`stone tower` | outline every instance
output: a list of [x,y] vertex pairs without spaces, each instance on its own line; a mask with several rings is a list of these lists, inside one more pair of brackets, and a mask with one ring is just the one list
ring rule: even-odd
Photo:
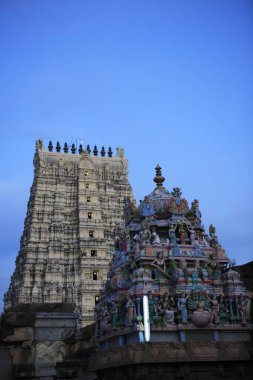
[[83,327],[94,320],[94,307],[101,287],[106,279],[114,239],[113,232],[116,226],[121,224],[123,220],[123,206],[125,197],[133,198],[131,186],[128,181],[128,163],[122,148],[117,148],[117,155],[112,158],[112,152],[110,147],[106,158],[103,146],[99,157],[96,145],[91,156],[89,144],[84,152],[80,144],[78,155],[73,143],[70,154],[66,142],[62,154],[59,142],[54,153],[51,141],[49,145],[49,152],[44,148],[42,140],[37,140],[36,145],[36,150],[34,158],[34,179],[31,189],[24,229],[16,262],[16,266],[9,289],[5,295],[5,308],[21,303],[68,302],[75,302],[77,311],[80,315],[80,323]]

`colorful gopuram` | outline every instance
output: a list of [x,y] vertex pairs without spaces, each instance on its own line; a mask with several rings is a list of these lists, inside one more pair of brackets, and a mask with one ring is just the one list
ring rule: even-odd
[[162,185],[165,179],[162,175],[160,166],[157,165],[155,179],[156,187],[137,207],[126,196],[124,210],[125,224],[115,227],[115,241],[112,261],[109,270],[105,288],[101,290],[99,301],[95,307],[96,323],[96,335],[101,351],[117,346],[122,346],[144,341],[144,324],[143,295],[148,297],[150,336],[150,342],[188,342],[201,341],[205,342],[250,341],[250,329],[248,293],[240,280],[239,274],[231,268],[230,261],[218,240],[215,227],[211,224],[207,233],[202,223],[198,199],[193,200],[190,208],[179,187],[169,191]]

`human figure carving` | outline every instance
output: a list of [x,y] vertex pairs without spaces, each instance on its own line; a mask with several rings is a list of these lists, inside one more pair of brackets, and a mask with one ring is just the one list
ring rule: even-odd
[[127,302],[125,306],[126,308],[126,318],[125,316],[126,325],[131,325],[133,324],[133,320],[135,315],[135,306],[133,301],[131,297],[129,296],[127,300]]
[[244,325],[246,325],[247,322],[246,321],[247,303],[245,297],[241,294],[240,295],[238,299],[238,304],[237,306],[239,315],[241,320],[241,324]]
[[173,297],[171,296],[166,292],[163,297],[162,297],[158,303],[158,311],[161,316],[163,316],[164,320],[167,325],[170,324],[175,324],[174,321],[174,311],[172,307],[173,307],[174,303]]
[[152,245],[156,245],[160,244],[160,238],[158,234],[154,231],[152,234],[151,239]]
[[151,239],[151,233],[147,225],[144,225],[142,230],[140,231],[139,235],[142,240],[144,244],[149,244]]
[[188,322],[187,303],[187,301],[190,295],[190,292],[187,296],[186,292],[183,292],[179,298],[178,301],[178,310],[180,311],[182,322],[183,324],[187,324]]
[[180,243],[182,244],[186,244],[186,233],[184,228],[183,225],[180,225],[179,230],[179,235]]
[[155,267],[167,277],[170,277],[166,271],[166,263],[163,252],[162,251],[157,253],[157,258],[150,264]]
[[170,224],[169,229],[169,237],[172,244],[175,243],[176,243],[176,235],[175,231],[177,226],[177,223],[175,226],[172,224]]
[[218,324],[219,322],[219,303],[216,294],[215,294],[210,298],[207,294],[207,297],[211,303],[211,316],[210,323],[213,324]]
[[190,226],[190,228],[187,224],[187,228],[190,234],[190,236],[191,244],[194,245],[195,243],[196,237],[196,233],[194,229]]

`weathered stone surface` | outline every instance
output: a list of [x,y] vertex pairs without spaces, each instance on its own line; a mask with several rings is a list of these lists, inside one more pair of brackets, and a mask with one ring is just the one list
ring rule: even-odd
[[10,335],[3,339],[3,341],[7,343],[12,342],[17,342],[28,341],[34,339],[34,328],[32,327],[22,327],[18,328],[14,328],[14,333],[11,335]]
[[51,313],[49,314],[55,313],[59,314],[60,313],[73,313],[75,309],[76,305],[74,302],[62,302],[48,303],[44,302],[46,303],[33,303],[17,304],[10,307],[5,311],[5,315],[8,315],[10,313],[16,313],[23,312],[27,314],[35,315],[35,313]]
[[49,378],[53,380],[53,379],[56,374],[55,363],[53,362],[37,362],[35,365],[35,372],[36,378],[43,379]]
[[147,363],[152,364],[165,362],[166,363],[188,362],[213,361],[213,362],[238,360],[241,361],[250,361],[253,357],[253,349],[250,343],[235,342],[237,343],[228,342],[210,343],[212,342],[184,343],[182,342],[168,343],[161,342],[157,343],[135,344],[130,346],[120,347],[99,353],[93,354],[90,359],[89,370],[94,371],[117,366],[127,366],[133,364],[138,364]]
[[135,364],[126,367],[120,366],[101,370],[96,372],[97,376],[97,380],[144,380],[151,380],[155,379],[162,380],[225,380],[223,379],[232,380],[239,380],[237,379],[251,380],[253,367],[252,363],[248,362],[243,363],[233,362],[222,362],[214,364],[210,362],[190,363],[171,363],[145,364]]
[[46,341],[44,340],[50,341],[61,340],[65,340],[69,338],[74,334],[75,330],[72,328],[65,328],[63,329],[62,327],[58,328],[58,327],[45,328],[41,327],[42,328],[36,328],[36,340],[39,341]]
[[32,354],[32,349],[28,348],[24,348],[21,346],[17,346],[13,345],[10,349],[10,354],[12,358],[13,365],[19,364],[23,364],[30,363],[32,360],[33,352]]
[[45,342],[38,343],[35,348],[36,350],[36,362],[41,362],[39,361],[48,362],[53,362],[62,361],[64,356],[65,354],[66,356],[66,348],[65,344],[61,341],[53,341],[55,342],[49,341],[43,341]]
[[31,326],[34,322],[35,317],[34,313],[29,310],[25,311],[22,311],[18,312],[14,311],[10,311],[4,314],[3,319],[3,323],[6,325],[4,326],[14,327]]
[[76,326],[76,319],[78,318],[78,314],[72,313],[36,313],[35,327],[43,327],[41,328],[50,327],[67,327],[72,328]]

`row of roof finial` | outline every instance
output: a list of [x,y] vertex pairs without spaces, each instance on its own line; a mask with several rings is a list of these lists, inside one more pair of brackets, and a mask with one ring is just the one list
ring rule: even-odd
[[[71,149],[66,142],[64,143],[63,152],[68,154],[69,148],[72,154],[75,154],[77,149],[74,143],[71,145]],[[89,154],[91,153],[91,149],[89,143],[86,147],[86,149],[84,149],[82,144],[80,144],[78,149],[78,153],[80,154],[86,150],[88,153]],[[53,147],[54,149],[51,139],[49,142],[48,148],[49,152],[53,152]],[[57,142],[56,145],[55,150],[56,148],[56,152],[60,153],[61,151],[61,147],[59,142]],[[100,153],[102,157],[105,157],[106,153],[104,146],[102,146]],[[93,151],[94,156],[98,156],[98,150],[96,145],[95,144]],[[113,153],[111,147],[109,147],[108,150],[107,155],[108,153],[108,157],[112,157]]]

